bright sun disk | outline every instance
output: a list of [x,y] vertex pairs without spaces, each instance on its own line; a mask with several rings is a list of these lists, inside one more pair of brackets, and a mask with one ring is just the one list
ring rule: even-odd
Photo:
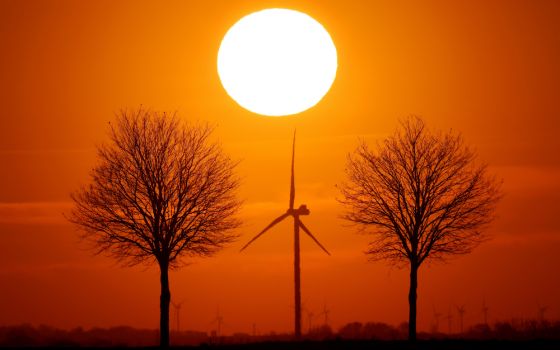
[[218,74],[227,93],[240,105],[246,109],[255,113],[268,116],[282,116],[295,114],[307,110],[319,102],[328,91],[335,79],[337,67],[337,52],[330,35],[321,24],[308,15],[297,11],[285,9],[266,9],[248,15],[242,18],[229,29],[222,41],[218,54]]

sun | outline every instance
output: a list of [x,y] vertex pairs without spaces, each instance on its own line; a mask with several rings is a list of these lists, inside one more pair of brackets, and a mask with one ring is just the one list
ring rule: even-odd
[[267,116],[284,116],[300,113],[316,105],[326,94],[335,80],[337,68],[337,51],[332,39],[324,27],[309,15],[291,9],[265,9],[248,15],[242,18],[230,28],[222,40],[218,55],[217,63],[218,73],[223,86],[230,97],[245,109],[255,113]]

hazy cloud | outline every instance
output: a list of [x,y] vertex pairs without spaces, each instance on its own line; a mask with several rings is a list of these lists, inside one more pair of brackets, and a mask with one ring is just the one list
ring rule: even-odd
[[56,224],[63,223],[66,221],[63,214],[69,212],[72,206],[72,202],[32,202],[10,203],[3,202],[5,203],[0,203],[0,223],[21,224]]

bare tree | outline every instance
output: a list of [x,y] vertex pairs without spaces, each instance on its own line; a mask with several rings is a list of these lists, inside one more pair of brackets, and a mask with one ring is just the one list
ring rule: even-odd
[[429,130],[421,118],[411,117],[402,121],[400,129],[379,145],[379,150],[373,151],[364,142],[349,156],[346,171],[348,180],[341,185],[342,201],[347,210],[343,217],[360,226],[362,232],[375,234],[366,253],[371,255],[372,260],[386,259],[398,267],[410,266],[409,314],[409,339],[414,341],[416,337],[416,311],[418,270],[422,263],[428,259],[444,260],[447,256],[468,253],[488,237],[482,229],[491,222],[496,204],[500,197],[501,182],[488,175],[487,165],[475,165],[476,154],[464,144],[461,136],[453,133],[436,133]]
[[75,205],[68,219],[83,230],[83,238],[92,243],[97,253],[105,253],[128,265],[158,263],[160,270],[161,295],[160,300],[160,346],[169,347],[169,306],[171,298],[168,271],[181,265],[181,258],[196,256],[210,256],[234,240],[237,236],[231,232],[240,224],[235,216],[240,206],[235,194],[239,182],[234,173],[235,164],[226,156],[218,145],[208,142],[212,129],[206,125],[189,125],[182,122],[176,116],[139,109],[133,112],[121,112],[109,133],[110,142],[98,147],[98,163],[91,172],[92,183],[71,194]]

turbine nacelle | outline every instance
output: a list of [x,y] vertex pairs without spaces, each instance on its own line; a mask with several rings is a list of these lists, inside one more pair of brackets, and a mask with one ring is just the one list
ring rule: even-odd
[[301,204],[299,208],[296,209],[290,208],[285,212],[288,214],[294,216],[310,215],[310,211],[305,204]]

